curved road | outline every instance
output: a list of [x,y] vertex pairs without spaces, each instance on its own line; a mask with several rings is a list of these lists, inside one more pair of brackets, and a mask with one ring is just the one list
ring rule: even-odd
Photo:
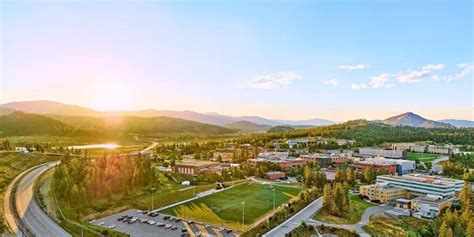
[[[12,216],[6,218],[9,225],[17,236],[21,236],[22,233],[17,228],[18,225],[23,225],[35,236],[65,237],[72,236],[56,223],[45,213],[43,211],[33,197],[34,193],[34,185],[37,178],[43,173],[49,169],[60,163],[58,162],[51,162],[35,167],[28,173],[19,180],[15,195],[15,204],[17,213],[20,218],[22,223],[17,223]],[[12,213],[12,209],[10,207],[6,207],[6,213]],[[11,197],[11,188],[7,192],[6,197]]]

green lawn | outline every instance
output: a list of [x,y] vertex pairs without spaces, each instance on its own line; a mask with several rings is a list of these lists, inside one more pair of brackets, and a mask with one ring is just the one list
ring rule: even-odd
[[437,158],[440,155],[434,154],[425,153],[407,152],[406,154],[406,158],[410,160],[416,160],[425,162],[429,162]]
[[354,224],[359,222],[365,210],[369,207],[375,206],[375,204],[369,203],[363,200],[357,195],[349,195],[350,203],[350,210],[342,217],[335,216],[330,214],[324,210],[322,210],[314,216],[314,219],[319,221],[336,224]]
[[417,218],[411,217],[405,217],[398,219],[381,216],[372,216],[370,222],[366,225],[362,227],[366,232],[373,236],[393,236],[397,237],[414,236],[424,236],[427,226],[429,221]]
[[[242,229],[242,202],[245,202],[245,226],[254,222],[268,212],[272,210],[273,206],[273,193],[271,185],[266,185],[250,183],[246,183],[224,191],[168,209],[163,212],[185,218],[198,220],[230,227],[236,229]],[[290,187],[276,186],[272,186],[275,190],[275,202],[277,206],[286,202],[290,199],[298,195],[300,189]]]

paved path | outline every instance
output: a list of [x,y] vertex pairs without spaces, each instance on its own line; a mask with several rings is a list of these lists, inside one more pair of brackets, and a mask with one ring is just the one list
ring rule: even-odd
[[437,164],[440,162],[449,160],[449,157],[447,156],[443,156],[445,157],[441,157],[436,159],[432,161],[432,166],[431,171],[435,172],[436,173],[440,172],[441,170],[442,172],[442,167],[439,165]]
[[[51,162],[38,166],[25,175],[19,180],[15,195],[15,204],[17,213],[25,227],[35,236],[64,237],[71,236],[48,216],[39,206],[33,196],[34,194],[34,185],[38,177],[47,170],[59,164],[59,162]],[[20,234],[18,230],[13,230],[17,236]],[[15,225],[19,225],[19,223],[15,223]]]
[[307,221],[317,212],[321,209],[323,201],[322,196],[308,205],[300,211],[278,226],[263,235],[263,237],[280,237],[284,236],[289,233],[300,225],[303,221]]
[[386,205],[382,205],[380,206],[375,206],[367,208],[363,214],[360,221],[358,223],[354,224],[332,224],[319,221],[312,219],[308,220],[308,224],[317,225],[322,225],[345,229],[350,231],[354,230],[362,237],[369,237],[370,235],[365,232],[361,227],[369,223],[371,215],[372,216],[378,214],[383,214],[384,212],[385,211],[394,208],[391,206]]

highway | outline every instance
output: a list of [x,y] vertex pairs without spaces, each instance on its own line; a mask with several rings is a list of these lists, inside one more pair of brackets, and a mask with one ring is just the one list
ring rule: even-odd
[[284,236],[289,233],[300,225],[303,221],[307,221],[317,212],[322,208],[323,198],[321,197],[311,203],[300,211],[278,226],[263,235],[263,237],[280,237]]
[[[58,162],[51,162],[36,167],[25,175],[19,180],[15,195],[15,203],[17,214],[21,219],[21,223],[11,223],[15,218],[7,218],[8,223],[17,236],[21,236],[21,232],[16,228],[12,228],[14,227],[22,225],[28,229],[34,236],[65,237],[72,236],[68,233],[56,223],[46,214],[43,211],[33,197],[34,193],[34,186],[35,182],[40,175],[49,169],[60,163]],[[11,197],[12,191],[14,191],[9,189],[7,192],[6,197]],[[5,208],[11,210],[11,208]]]

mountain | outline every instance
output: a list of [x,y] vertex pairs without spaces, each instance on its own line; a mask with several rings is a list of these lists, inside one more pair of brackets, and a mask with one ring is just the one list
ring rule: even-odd
[[42,114],[54,114],[58,115],[81,116],[93,116],[95,117],[103,115],[100,112],[87,108],[74,105],[69,105],[51,101],[44,100],[42,101],[33,101],[13,102],[1,105],[0,107],[21,111],[29,113]]
[[181,119],[166,117],[149,117],[127,116],[90,117],[77,116],[48,115],[49,117],[68,125],[74,127],[83,131],[99,133],[123,133],[127,134],[131,133],[146,134],[159,133],[168,134],[177,133],[175,134],[184,133],[200,134],[211,135],[233,133],[237,131],[235,129],[227,128],[209,124],[202,123]]
[[271,133],[278,132],[278,133],[281,132],[287,132],[295,130],[293,127],[289,126],[282,125],[278,125],[278,126],[271,127],[267,132]]
[[75,130],[73,127],[48,117],[42,115],[27,113],[16,111],[6,115],[0,116],[0,136],[11,136],[34,135],[65,135],[69,134]]
[[440,122],[447,123],[459,128],[462,127],[474,127],[474,121],[468,120],[464,120],[450,119],[444,119],[446,120],[441,120],[437,121]]
[[254,123],[247,121],[239,121],[231,123],[225,125],[225,127],[239,130],[243,132],[260,132],[268,130],[271,126],[267,125],[262,125]]
[[435,121],[426,119],[418,115],[411,112],[407,112],[396,116],[391,117],[381,121],[382,123],[393,126],[401,126],[420,127],[427,128],[448,127],[453,127],[452,125],[445,123]]
[[131,116],[144,117],[166,117],[182,119],[198,122],[222,126],[235,122],[246,121],[260,125],[268,125],[272,126],[283,125],[297,126],[301,125],[310,126],[319,126],[333,124],[335,122],[321,119],[297,120],[275,120],[254,116],[228,116],[215,113],[201,113],[190,111],[157,110],[153,109],[136,111],[119,111],[103,112],[83,107],[73,105],[69,105],[52,101],[42,100],[44,101],[31,101],[13,102],[1,105],[0,104],[0,109],[10,109],[29,113],[61,115],[70,116],[103,117]]

